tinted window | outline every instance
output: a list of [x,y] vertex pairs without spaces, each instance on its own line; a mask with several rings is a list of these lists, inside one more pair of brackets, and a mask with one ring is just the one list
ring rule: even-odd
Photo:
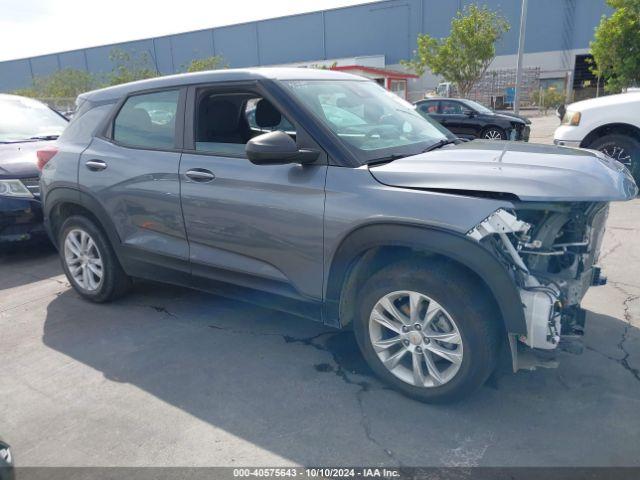
[[222,93],[208,92],[200,98],[196,111],[196,136],[195,149],[227,156],[245,156],[245,144],[252,138],[271,131],[281,130],[295,137],[295,128],[268,100],[251,93]]
[[464,109],[462,104],[458,102],[450,101],[440,101],[441,114],[446,115],[455,115],[464,113]]
[[425,102],[420,104],[419,103],[419,108],[422,112],[430,114],[437,114],[438,112],[438,106],[437,102]]
[[170,149],[175,147],[175,119],[178,103],[179,91],[169,91],[138,95],[129,98],[122,107],[115,120],[113,138],[120,143],[133,146]]

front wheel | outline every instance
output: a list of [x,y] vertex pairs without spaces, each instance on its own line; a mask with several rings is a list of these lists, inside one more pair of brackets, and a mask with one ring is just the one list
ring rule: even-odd
[[491,127],[486,129],[482,133],[482,138],[489,140],[506,140],[506,133],[502,129],[495,127]]
[[355,321],[354,329],[359,346],[367,362],[379,377],[409,396],[430,403],[450,402],[461,399],[483,384],[494,368],[497,356],[499,331],[495,316],[481,289],[469,279],[466,272],[446,262],[435,261],[429,263],[403,262],[386,267],[372,276],[361,289],[359,314]]
[[105,234],[88,218],[81,216],[72,216],[65,220],[60,230],[59,241],[59,250],[63,269],[69,281],[75,290],[84,298],[97,303],[106,302],[117,298],[127,292],[131,285],[131,280],[124,272]]
[[630,170],[633,175],[636,182],[640,182],[640,142],[632,137],[620,134],[611,134],[598,138],[587,147],[592,149],[597,150],[622,163]]

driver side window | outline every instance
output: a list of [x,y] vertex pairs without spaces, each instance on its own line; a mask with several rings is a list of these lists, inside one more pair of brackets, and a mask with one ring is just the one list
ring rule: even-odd
[[207,92],[200,96],[196,109],[195,134],[195,151],[209,152],[225,156],[244,157],[246,143],[252,138],[271,131],[282,130],[295,138],[295,128],[273,105],[270,101],[255,94],[249,93],[223,93]]
[[464,110],[462,106],[459,102],[451,101],[440,101],[441,114],[446,115],[460,115],[464,113]]

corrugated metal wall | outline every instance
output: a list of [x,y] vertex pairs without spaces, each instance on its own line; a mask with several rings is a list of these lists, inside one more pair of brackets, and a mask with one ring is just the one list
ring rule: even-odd
[[[30,85],[34,76],[47,75],[60,68],[76,68],[98,73],[110,72],[112,67],[109,55],[113,48],[131,52],[146,52],[161,74],[180,73],[192,59],[220,54],[231,67],[241,67],[370,55],[385,55],[386,63],[391,65],[411,57],[418,33],[425,32],[437,36],[448,35],[450,21],[457,11],[472,0],[391,0],[362,5],[204,30],[11,61],[0,62],[0,91],[8,91]],[[572,32],[563,32],[565,4],[574,0],[530,0],[526,44],[527,53],[576,48],[587,48],[600,17],[608,11],[603,0],[581,0],[576,2],[574,28]],[[520,0],[483,0],[479,2],[501,12],[506,16],[513,27],[498,47],[498,55],[516,54]]]

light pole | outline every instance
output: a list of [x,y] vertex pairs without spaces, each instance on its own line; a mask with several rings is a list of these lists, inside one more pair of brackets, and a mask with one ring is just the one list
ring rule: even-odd
[[520,23],[519,40],[517,61],[516,80],[514,100],[514,113],[518,115],[520,108],[520,101],[522,85],[522,66],[525,42],[527,7],[528,0],[522,0],[521,15]]

